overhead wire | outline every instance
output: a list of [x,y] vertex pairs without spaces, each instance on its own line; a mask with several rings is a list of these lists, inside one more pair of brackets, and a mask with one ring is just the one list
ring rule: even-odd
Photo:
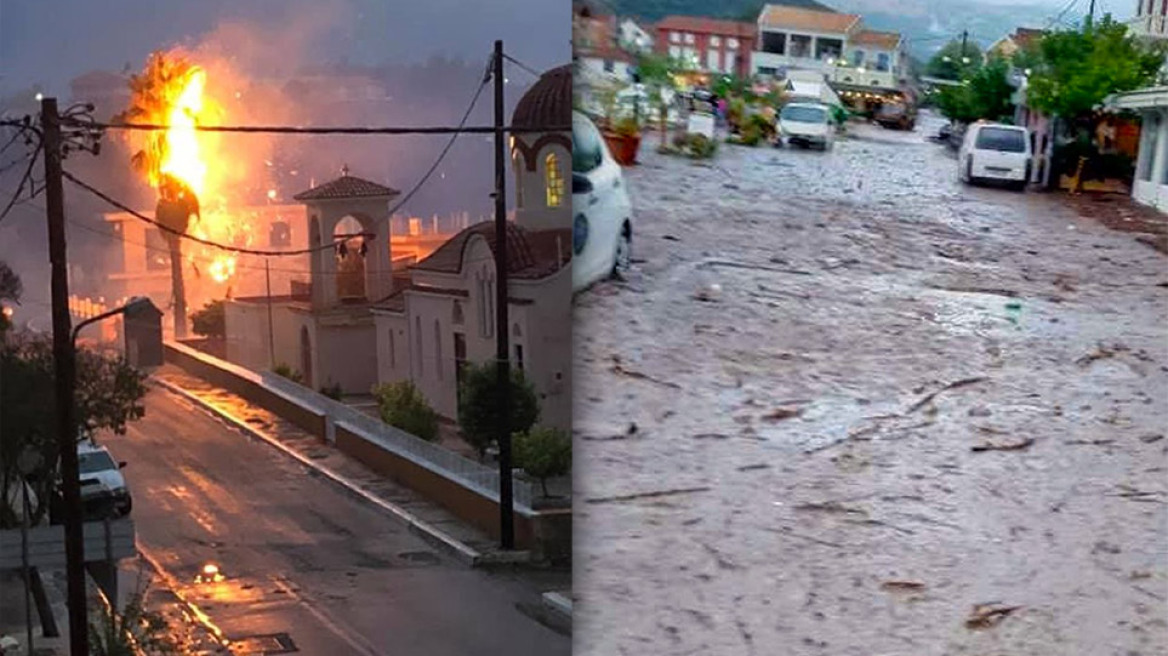
[[[4,209],[0,213],[0,222],[2,222],[11,211],[16,204],[26,185],[32,182],[32,175],[33,169],[40,156],[41,150],[39,143],[38,146],[29,159],[28,165],[17,187],[16,191],[12,196]],[[35,196],[35,183],[31,185],[30,197]]]
[[[139,212],[80,179],[66,170],[61,173],[68,180],[111,205],[169,234],[207,246],[230,252],[268,257],[287,257],[313,253],[335,248],[335,244],[331,243],[305,249],[286,251],[274,251],[234,246],[198,237],[165,225]],[[455,131],[431,166],[419,180],[387,213],[380,221],[392,215],[414,196],[427,182],[447,155],[462,132]],[[459,123],[460,129],[465,126],[488,81],[485,77],[476,90]]]

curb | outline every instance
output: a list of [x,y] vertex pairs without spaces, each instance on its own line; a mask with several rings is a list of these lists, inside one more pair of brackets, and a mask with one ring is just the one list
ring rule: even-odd
[[200,406],[226,421],[235,428],[274,447],[297,462],[361,499],[375,506],[406,525],[410,531],[435,546],[443,550],[460,562],[470,567],[477,567],[490,559],[483,554],[415,516],[406,510],[380,498],[365,490],[349,479],[324,467],[236,417],[217,408],[177,385],[152,376],[149,381]]
[[546,592],[541,595],[541,600],[544,607],[551,613],[558,616],[562,620],[570,624],[572,620],[572,614],[573,602],[569,597],[559,592]]

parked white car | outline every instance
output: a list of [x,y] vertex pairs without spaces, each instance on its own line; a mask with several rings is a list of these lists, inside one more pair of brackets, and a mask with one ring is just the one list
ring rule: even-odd
[[966,130],[959,153],[959,176],[962,181],[971,184],[987,182],[1004,182],[1018,189],[1024,189],[1030,176],[1033,154],[1029,131],[1024,127],[988,122],[980,122],[972,125]]
[[778,121],[779,137],[783,145],[790,144],[805,147],[817,147],[827,151],[833,147],[835,131],[829,106],[816,103],[789,103],[783,107],[779,114]]
[[84,441],[78,444],[78,458],[82,499],[88,508],[109,503],[119,516],[129,515],[132,508],[132,497],[121,471],[126,463],[115,461],[107,449],[90,441]]
[[605,277],[621,277],[630,269],[632,254],[632,210],[621,168],[613,158],[599,131],[589,118],[578,112],[573,112],[573,290],[578,291]]

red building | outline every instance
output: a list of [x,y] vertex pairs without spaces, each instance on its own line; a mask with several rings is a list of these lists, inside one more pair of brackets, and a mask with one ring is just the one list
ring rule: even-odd
[[751,75],[751,56],[757,36],[757,26],[753,23],[684,16],[668,16],[656,24],[654,46],[655,51],[679,60],[695,71],[711,74],[727,74],[745,78]]

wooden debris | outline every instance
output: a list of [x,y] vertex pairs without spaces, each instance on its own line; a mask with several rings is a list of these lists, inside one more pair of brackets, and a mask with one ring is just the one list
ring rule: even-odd
[[682,389],[681,386],[675,383],[658,379],[637,371],[625,368],[621,363],[617,362],[610,369],[612,373],[628,377],[639,380],[643,380],[674,389]]
[[978,604],[974,606],[970,616],[966,621],[965,626],[970,629],[981,629],[990,628],[997,625],[1012,613],[1022,608],[1022,606],[1005,606],[997,604]]
[[919,591],[925,589],[925,584],[917,581],[896,580],[892,580],[881,583],[881,589],[889,591]]
[[908,408],[903,414],[910,414],[920,409],[932,401],[943,392],[971,385],[988,380],[988,377],[973,377],[962,379],[945,385],[938,389],[926,395]]
[[606,497],[597,497],[586,499],[587,503],[595,504],[619,502],[623,502],[636,500],[657,498],[711,491],[712,488],[708,486],[698,486],[700,487],[683,488],[646,492],[636,493]]
[[1069,445],[1108,445],[1113,444],[1116,440],[1103,438],[1104,439],[1084,440],[1070,440],[1065,443]]
[[801,408],[781,407],[763,416],[762,419],[769,422],[776,422],[800,416],[803,412]]
[[996,443],[988,442],[972,446],[970,450],[974,452],[997,451],[1017,451],[1027,449],[1036,442],[1033,438],[1026,438],[1018,442],[1010,443]]
[[755,470],[768,469],[771,467],[769,464],[761,463],[746,465],[738,467],[736,471],[742,472]]

